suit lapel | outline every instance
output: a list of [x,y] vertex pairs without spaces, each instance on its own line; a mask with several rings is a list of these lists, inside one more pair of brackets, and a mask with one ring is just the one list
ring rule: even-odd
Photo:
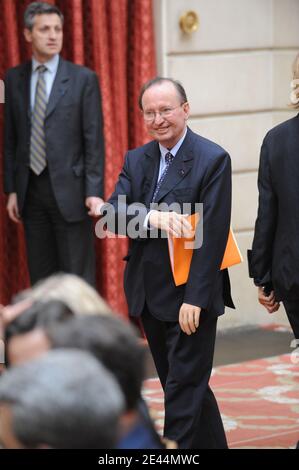
[[144,158],[142,163],[143,169],[143,173],[145,178],[143,188],[143,192],[142,199],[147,207],[150,205],[155,188],[159,172],[160,160],[160,151],[159,146],[157,142],[152,142],[150,147],[146,150],[145,154],[145,158]]
[[46,118],[48,118],[53,112],[62,96],[66,93],[69,85],[69,75],[67,66],[67,62],[60,58],[57,73],[53,85],[49,99],[47,109]]
[[190,171],[193,165],[193,160],[192,131],[188,129],[185,139],[171,164],[164,180],[158,193],[156,199],[156,203],[162,200],[181,180],[185,178]]

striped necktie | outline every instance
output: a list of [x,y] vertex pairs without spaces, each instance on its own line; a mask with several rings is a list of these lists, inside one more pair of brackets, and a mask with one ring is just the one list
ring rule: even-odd
[[174,156],[169,152],[167,152],[165,156],[166,167],[165,168],[160,178],[157,183],[151,202],[154,203],[158,193],[160,189],[165,178],[169,168],[174,158]]
[[45,120],[47,104],[46,84],[44,74],[47,69],[44,65],[37,66],[38,78],[36,87],[34,108],[32,116],[30,148],[30,167],[36,175],[40,175],[47,165],[46,158],[46,148],[44,124]]

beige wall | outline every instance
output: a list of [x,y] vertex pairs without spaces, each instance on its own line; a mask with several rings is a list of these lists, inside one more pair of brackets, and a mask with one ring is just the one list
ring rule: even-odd
[[[179,79],[185,87],[191,106],[190,126],[193,130],[218,143],[228,150],[232,158],[233,172],[233,199],[232,222],[240,248],[244,257],[244,264],[230,269],[233,293],[237,310],[231,310],[219,321],[222,328],[252,324],[285,323],[284,311],[271,316],[257,304],[256,290],[248,276],[246,250],[251,246],[258,199],[256,182],[260,147],[264,136],[270,128],[294,115],[288,108],[292,62],[299,48],[299,0],[154,0],[158,66],[159,74]],[[200,16],[200,28],[191,35],[184,35],[179,28],[179,16],[189,10],[194,10]]]

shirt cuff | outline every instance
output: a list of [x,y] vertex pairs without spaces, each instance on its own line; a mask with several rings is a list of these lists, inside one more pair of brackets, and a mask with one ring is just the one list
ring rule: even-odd
[[144,220],[143,227],[144,230],[151,230],[155,228],[153,227],[151,227],[148,222],[149,220],[149,218],[151,214],[154,210],[150,210],[146,216]]

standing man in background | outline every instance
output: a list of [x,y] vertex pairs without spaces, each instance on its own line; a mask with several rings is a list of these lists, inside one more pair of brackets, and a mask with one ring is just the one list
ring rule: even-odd
[[33,2],[27,8],[24,16],[25,28],[24,33],[26,41],[32,45],[32,61],[8,70],[5,82],[5,105],[4,188],[8,196],[7,210],[10,219],[17,223],[22,219],[24,225],[30,277],[32,284],[58,271],[77,274],[90,283],[95,285],[95,259],[92,217],[98,214],[102,203],[104,148],[102,126],[101,101],[97,76],[93,71],[64,60],[59,56],[63,42],[63,15],[57,7],[43,2]]
[[[278,125],[269,131],[265,137],[261,149],[258,178],[259,202],[252,249],[248,251],[249,274],[258,288],[258,300],[271,315],[278,310],[282,301],[295,338],[293,347],[298,347],[299,343],[299,217],[298,209],[299,201],[299,162],[298,158],[299,142],[299,115],[296,116]],[[299,54],[297,54],[293,66],[293,79],[291,83],[292,90],[290,98],[293,109],[299,111]],[[299,440],[296,448],[299,449]]]
[[[299,144],[299,114],[280,124],[269,131],[264,139],[261,150],[258,179],[259,199],[259,204],[252,249],[248,251],[249,273],[258,289],[258,301],[271,313],[277,312],[282,301],[295,337],[299,341],[299,214],[298,210],[299,200],[299,162],[298,158]],[[299,53],[293,65],[293,75],[291,101],[294,109],[299,109]]]

